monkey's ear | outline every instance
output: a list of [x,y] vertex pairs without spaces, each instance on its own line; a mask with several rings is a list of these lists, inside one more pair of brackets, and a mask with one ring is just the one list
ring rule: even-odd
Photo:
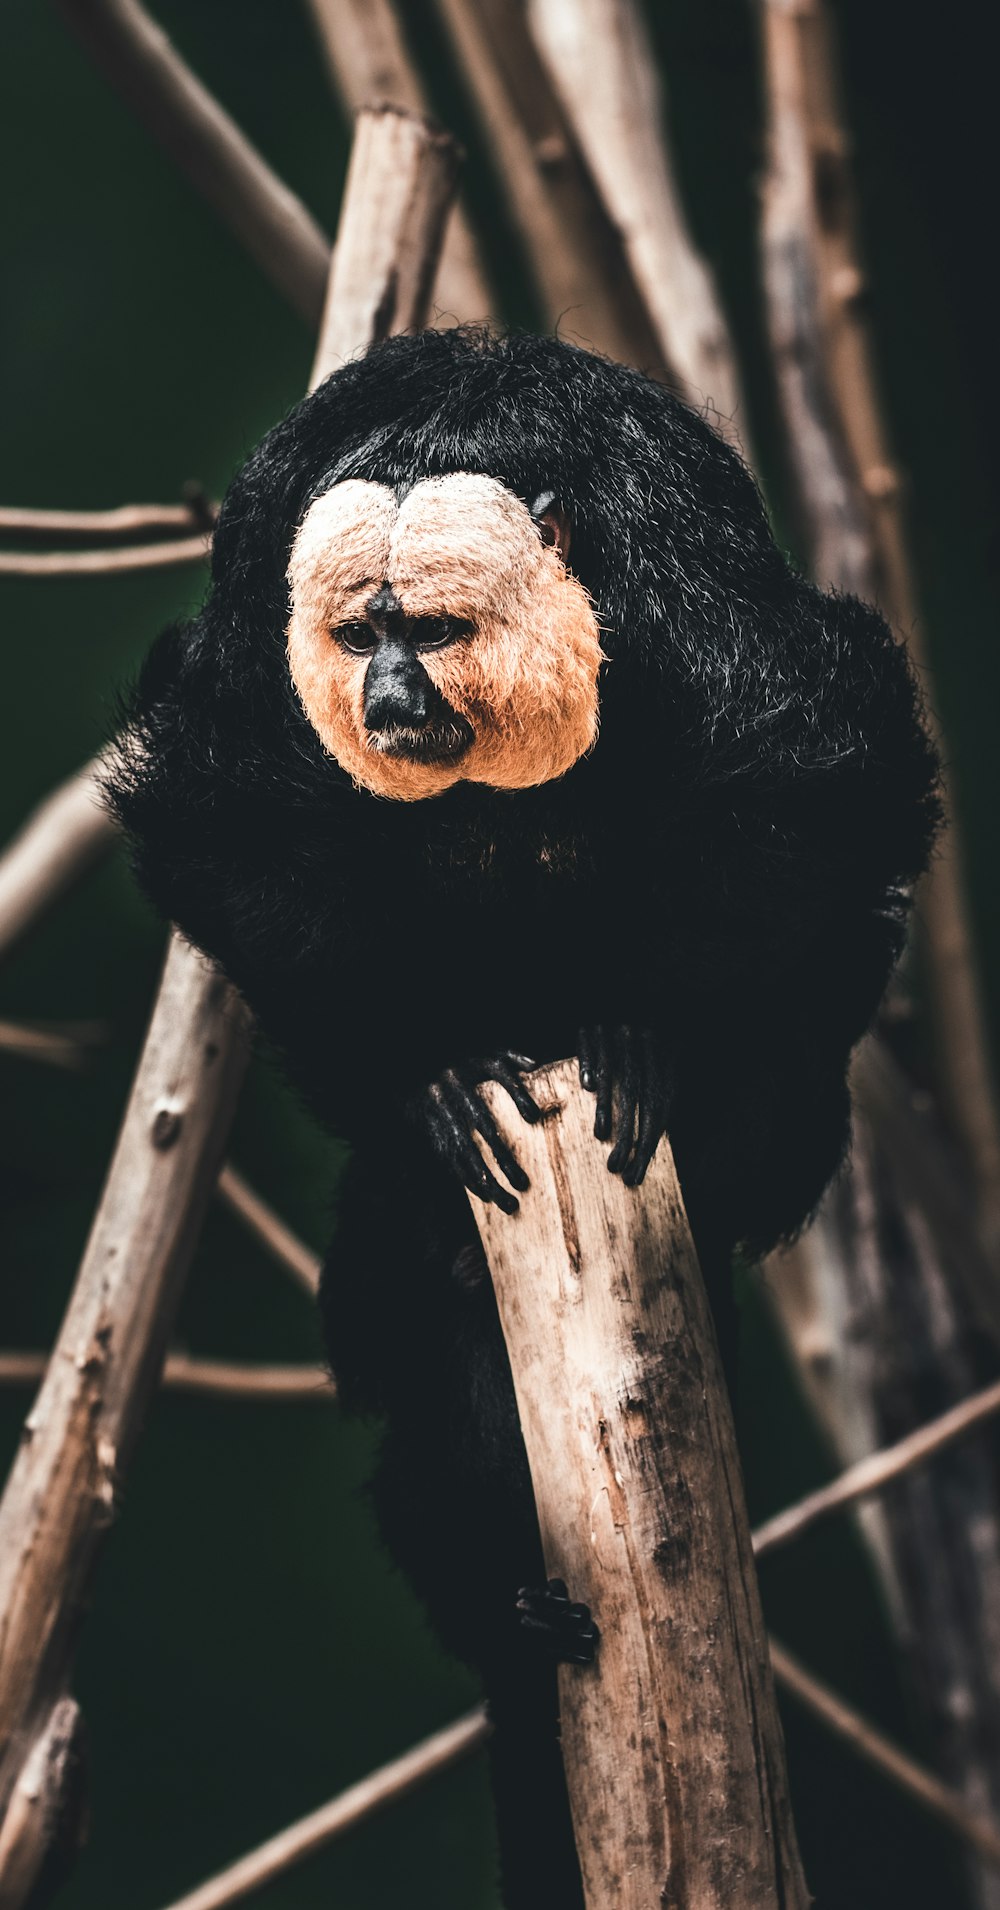
[[555,492],[546,491],[539,494],[530,506],[531,515],[540,533],[543,543],[555,549],[565,567],[568,563],[571,539],[571,527],[568,513]]

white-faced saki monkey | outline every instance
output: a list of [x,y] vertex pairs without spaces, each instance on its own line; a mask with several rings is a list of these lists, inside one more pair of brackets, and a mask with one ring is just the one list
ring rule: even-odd
[[668,1129],[724,1349],[732,1342],[729,1261],[737,1244],[755,1256],[803,1225],[842,1157],[848,1128],[847,1057],[873,1017],[902,942],[912,884],[926,864],[938,816],[935,763],[906,656],[872,608],[816,589],[788,566],[746,469],[703,420],[648,378],[551,339],[455,331],[392,339],[334,374],[266,437],[229,487],[215,535],[211,589],[200,616],[161,635],[144,666],[108,784],[146,893],[241,989],[312,1110],[354,1148],[321,1295],[329,1354],[345,1403],[385,1422],[376,1498],[385,1535],[450,1646],[481,1670],[496,1727],[492,1751],[505,1900],[512,1910],[571,1910],[582,1902],[557,1740],[556,1659],[593,1656],[598,1626],[562,1586],[545,1584],[533,1499],[495,1302],[465,1190],[513,1211],[526,1177],[481,1101],[480,1084],[499,1081],[526,1120],[536,1119],[529,1069],[574,1054],[609,1170],[636,1186]]

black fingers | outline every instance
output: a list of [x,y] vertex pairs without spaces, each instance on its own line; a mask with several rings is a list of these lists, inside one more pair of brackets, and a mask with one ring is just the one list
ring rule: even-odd
[[448,1071],[443,1080],[454,1105],[464,1111],[470,1127],[478,1131],[489,1147],[498,1165],[513,1187],[525,1192],[529,1184],[528,1178],[508,1144],[503,1139],[495,1120],[479,1093],[465,1085],[453,1071]]
[[667,1129],[673,1101],[672,1074],[651,1032],[622,1025],[613,1031],[597,1026],[579,1031],[578,1046],[581,1085],[596,1095],[594,1131],[596,1139],[613,1142],[607,1161],[609,1171],[620,1174],[627,1185],[636,1186],[643,1180],[658,1144]]
[[494,1060],[483,1065],[488,1071],[479,1078],[493,1080],[503,1087],[524,1120],[530,1124],[538,1123],[544,1116],[545,1110],[540,1108],[521,1077],[522,1072],[532,1070],[536,1064],[527,1057],[509,1051],[503,1053]]
[[454,1083],[447,1078],[429,1090],[427,1120],[430,1137],[436,1149],[469,1191],[488,1204],[493,1203],[510,1215],[518,1210],[517,1198],[495,1178],[484,1161],[474,1138],[467,1109],[454,1095]]
[[584,1665],[594,1661],[600,1633],[587,1605],[570,1601],[565,1583],[560,1579],[549,1579],[544,1587],[521,1587],[516,1605],[522,1627],[529,1632],[560,1661]]

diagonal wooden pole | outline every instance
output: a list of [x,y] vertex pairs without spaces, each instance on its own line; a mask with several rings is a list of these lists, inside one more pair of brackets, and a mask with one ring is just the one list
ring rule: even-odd
[[[596,1666],[560,1669],[561,1740],[588,1910],[644,1910],[667,1902],[680,1910],[805,1910],[809,1900],[800,1867],[733,1425],[714,1329],[669,1149],[662,1142],[641,1190],[610,1174],[592,1132],[592,1103],[579,1087],[574,1063],[565,1062],[532,1078],[537,1100],[559,1110],[537,1126],[517,1125],[516,1149],[531,1182],[515,1216],[472,1202],[493,1275],[534,1487],[547,1572],[594,1609],[602,1634]],[[509,1140],[512,1114],[504,1095],[486,1088],[494,1116]]]
[[[228,985],[204,959],[174,935],[123,1126],[65,1320],[0,1507],[0,1910],[20,1910],[39,1872],[60,1814],[50,1788],[39,1790],[34,1771],[71,1677],[74,1636],[103,1533],[114,1515],[121,1479],[161,1366],[171,1319],[222,1157],[248,1053],[246,1016]],[[327,300],[312,380],[383,332],[420,325],[457,170],[457,150],[450,140],[415,117],[385,110],[360,115],[344,201],[335,269],[336,296]]]

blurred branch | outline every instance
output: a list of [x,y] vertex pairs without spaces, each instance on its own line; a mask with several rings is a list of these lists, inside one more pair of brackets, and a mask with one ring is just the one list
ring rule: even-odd
[[824,1516],[882,1489],[1000,1411],[1000,1381],[995,1382],[892,1445],[866,1457],[825,1486],[819,1488],[757,1527],[752,1534],[754,1552],[757,1558],[796,1539]]
[[697,410],[708,410],[710,421],[753,463],[747,415],[733,342],[710,271],[697,248],[687,222],[667,135],[665,99],[653,46],[638,0],[528,0],[528,15],[551,80],[571,124],[609,216],[617,230],[657,336],[662,357],[670,367],[682,397]]
[[946,1786],[807,1670],[773,1637],[770,1642],[771,1661],[776,1681],[838,1737],[928,1813],[948,1825],[992,1867],[1000,1867],[1000,1824],[968,1808],[958,1794]]
[[264,1249],[313,1297],[318,1293],[322,1264],[321,1256],[308,1247],[230,1162],[224,1166],[219,1176],[217,1191],[226,1204]]
[[[769,163],[763,190],[764,259],[770,321],[789,444],[806,517],[814,571],[821,582],[877,600],[926,675],[928,658],[919,632],[918,593],[905,519],[903,487],[879,395],[847,133],[840,95],[833,22],[823,0],[765,0],[762,13],[770,127]],[[962,847],[952,809],[947,830],[920,892],[920,918],[929,959],[943,1097],[974,1172],[980,1223],[995,1266],[1000,1265],[1000,1129],[989,1039],[961,872]]]
[[484,1746],[492,1729],[482,1706],[438,1732],[408,1752],[344,1791],[340,1796],[285,1829],[172,1905],[168,1910],[220,1910],[261,1887],[309,1855]]
[[29,552],[0,551],[0,575],[40,576],[96,575],[172,566],[197,561],[207,561],[211,538],[203,531],[185,538],[111,548],[65,551]]
[[620,240],[599,199],[531,37],[521,0],[436,0],[481,121],[549,323],[565,336],[619,360],[651,370],[662,369],[656,337]]
[[[332,83],[346,112],[353,117],[367,104],[389,103],[426,116],[430,107],[423,81],[409,53],[394,0],[309,0]],[[453,317],[460,323],[488,320],[495,307],[477,240],[460,198],[448,221],[434,291],[434,322]]]
[[103,801],[99,786],[104,764],[99,756],[58,788],[40,804],[0,856],[0,958],[6,956],[25,933],[87,873],[107,855],[117,840],[117,828]]
[[[256,1401],[311,1399],[330,1401],[335,1397],[335,1388],[323,1368],[296,1364],[258,1364],[219,1360],[173,1352],[166,1357],[161,1379],[165,1388],[191,1394]],[[43,1379],[51,1356],[43,1351],[0,1351],[0,1386],[20,1386],[34,1384]]]
[[126,535],[138,531],[186,530],[203,529],[217,516],[218,506],[207,499],[177,504],[131,504],[100,510],[41,509],[30,507],[0,506],[0,534],[48,537],[61,535],[100,538]]
[[105,1024],[98,1022],[76,1022],[26,1023],[0,1020],[0,1053],[74,1070],[86,1067],[96,1049],[106,1044],[109,1032]]
[[164,32],[136,0],[56,0],[57,7],[107,78],[176,165],[227,224],[258,265],[312,326],[319,323],[330,260],[330,240],[299,199],[286,187],[177,52]]

